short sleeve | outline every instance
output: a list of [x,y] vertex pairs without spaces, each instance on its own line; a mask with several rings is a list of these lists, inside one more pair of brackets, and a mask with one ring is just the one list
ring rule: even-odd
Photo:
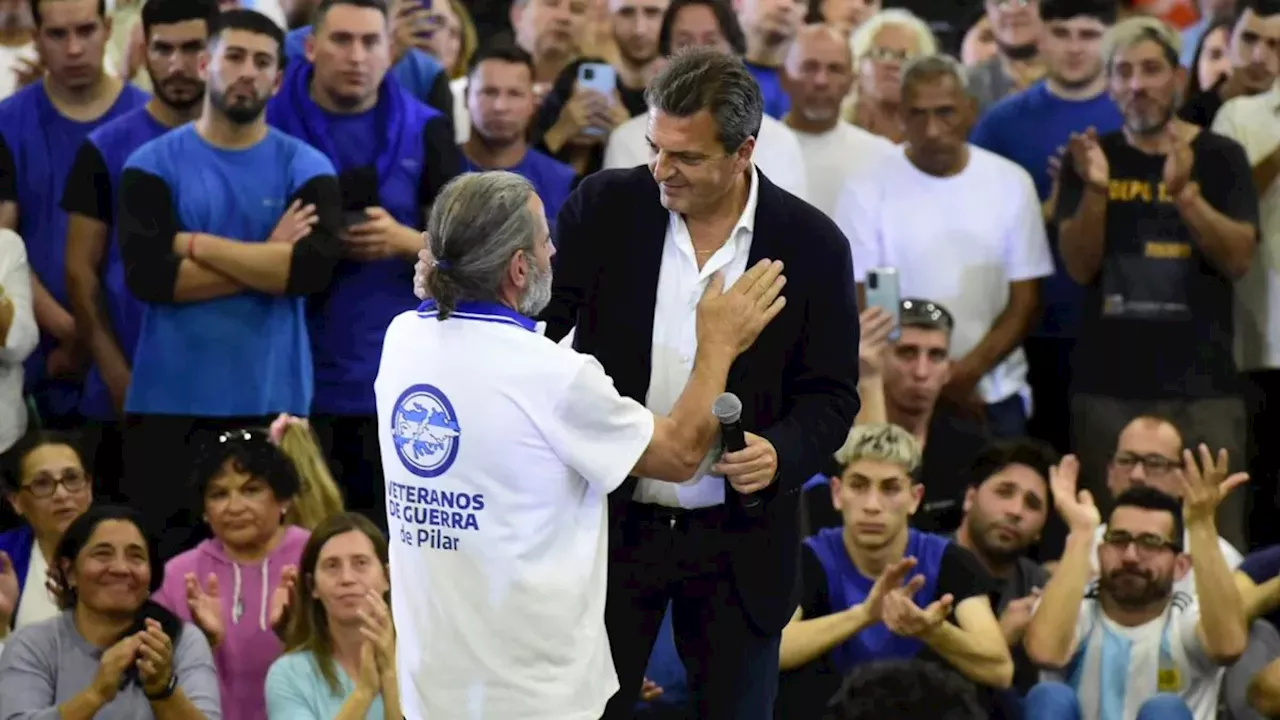
[[211,649],[203,633],[194,624],[186,623],[174,651],[173,665],[178,678],[178,685],[192,705],[201,712],[206,720],[221,720],[222,715],[218,677]]
[[624,123],[611,133],[607,142],[603,160],[603,169],[611,169],[631,168],[648,163],[648,150],[644,138],[646,123],[645,116],[640,116]]
[[282,656],[273,662],[268,672],[265,684],[265,695],[267,715],[270,720],[329,720],[316,715],[311,697],[313,693],[307,691],[315,685],[307,681],[303,674],[309,671],[310,664],[303,655],[293,653]]
[[641,404],[620,394],[597,360],[589,356],[581,356],[581,367],[564,392],[564,396],[552,411],[552,417],[545,430],[548,442],[561,460],[592,484],[610,493],[624,481],[647,448],[653,436],[655,420],[653,414]]
[[1212,132],[1234,140],[1243,143],[1242,133],[1236,119],[1237,110],[1243,105],[1234,98],[1224,104],[1216,115],[1211,127]]
[[834,221],[849,243],[852,259],[854,280],[858,283],[864,283],[868,269],[883,266],[883,254],[873,212],[877,183],[865,172],[855,172],[846,182],[838,198],[833,214]]
[[1039,279],[1053,274],[1054,268],[1046,234],[1040,203],[1031,177],[1020,167],[1015,167],[1014,179],[1016,183],[1013,194],[1016,204],[1015,213],[1009,235],[1005,239],[1005,269],[1007,278],[1011,282]]
[[801,543],[800,584],[800,606],[803,619],[812,619],[828,615],[833,612],[830,602],[826,573],[815,551],[807,544]]
[[109,173],[100,150],[91,140],[85,139],[78,150],[67,178],[61,199],[61,208],[68,213],[75,213],[110,226],[112,222],[112,191]]
[[940,564],[937,585],[937,597],[947,594],[953,595],[955,607],[970,597],[982,596],[992,598],[998,590],[993,580],[973,554],[956,543],[950,542],[944,551]]
[[1252,179],[1252,168],[1242,146],[1234,140],[1217,135],[1214,143],[1200,143],[1196,149],[1195,163],[1204,169],[1197,177],[1203,196],[1217,210],[1233,220],[1249,223],[1256,228],[1259,223],[1259,208],[1257,192]]

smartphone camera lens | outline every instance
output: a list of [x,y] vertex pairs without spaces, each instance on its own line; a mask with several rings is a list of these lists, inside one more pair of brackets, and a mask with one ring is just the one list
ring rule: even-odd
[[867,287],[874,290],[878,288],[878,273],[869,273],[867,276]]
[[583,75],[585,80],[594,80],[594,68],[584,68]]

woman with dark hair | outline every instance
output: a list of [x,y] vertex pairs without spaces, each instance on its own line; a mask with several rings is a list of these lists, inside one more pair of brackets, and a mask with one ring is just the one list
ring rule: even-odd
[[68,526],[90,507],[93,499],[92,478],[86,466],[76,437],[65,433],[37,430],[22,438],[5,457],[7,466],[4,470],[4,489],[7,500],[15,512],[27,522],[0,535],[0,638],[9,631],[48,619],[59,614],[58,601],[46,590],[46,580],[54,553]]
[[159,561],[154,540],[143,535],[141,517],[129,507],[103,506],[92,508],[75,519],[65,531],[54,555],[54,578],[61,590],[59,616],[15,631],[0,658],[0,717],[29,720],[147,720],[219,720],[222,716],[212,655],[203,635],[148,598],[163,581],[164,571]]
[[287,652],[272,665],[266,681],[268,716],[274,720],[399,720],[402,716],[397,687],[395,637],[386,597],[389,590],[387,540],[369,520],[355,512],[336,515],[316,527],[302,555],[301,581],[295,591],[294,610],[286,634]]
[[1213,88],[1220,82],[1225,80],[1231,74],[1232,64],[1228,52],[1233,21],[1232,17],[1221,17],[1212,22],[1205,30],[1196,49],[1190,70],[1188,81],[1189,87],[1185,97],[1193,97]]
[[268,669],[283,648],[274,630],[283,616],[308,532],[284,520],[299,491],[299,479],[294,463],[271,440],[267,428],[227,431],[211,438],[198,455],[193,473],[197,494],[202,499],[203,516],[214,536],[168,562],[165,582],[156,595],[157,602],[201,629],[213,648],[226,715],[235,720],[266,720],[263,686]]

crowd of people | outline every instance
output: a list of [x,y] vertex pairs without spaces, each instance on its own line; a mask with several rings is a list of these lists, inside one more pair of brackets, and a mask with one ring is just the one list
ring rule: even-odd
[[[984,3],[861,0],[0,0],[0,445],[6,501],[0,520],[0,718],[510,718],[511,696],[545,703],[520,717],[786,720],[908,717],[1139,720],[1280,717],[1280,448],[1267,439],[1280,389],[1280,216],[1280,5],[1273,0],[988,0]],[[591,378],[667,419],[638,461],[636,440],[605,442],[643,418],[621,403],[611,418],[573,394],[580,417],[563,419],[552,389],[539,387],[512,423],[547,414],[574,431],[550,442],[590,486],[535,504],[536,465],[502,465],[510,483],[460,496],[431,484],[462,459],[456,410],[423,373],[495,372],[465,353],[406,365],[383,356],[429,348],[407,322],[453,316],[535,331],[599,361]],[[777,281],[783,301],[732,358],[710,356],[703,326],[739,305],[708,306],[707,285],[729,289]],[[441,567],[472,589],[484,567],[449,558],[500,556],[608,584],[590,604],[554,603],[558,578],[521,577],[514,590],[438,593]],[[746,447],[721,456],[708,401],[725,388],[741,397]],[[483,350],[537,364],[543,350],[508,337]],[[890,304],[870,302],[869,281],[890,269],[899,284]],[[515,538],[486,536],[514,506],[523,510]],[[507,462],[496,438],[484,461]],[[479,639],[500,626],[508,643]]]

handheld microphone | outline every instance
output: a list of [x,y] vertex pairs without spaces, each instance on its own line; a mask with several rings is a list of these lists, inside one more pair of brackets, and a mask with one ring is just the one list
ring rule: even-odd
[[[712,411],[720,423],[723,447],[725,451],[734,452],[745,448],[745,437],[740,421],[742,410],[741,400],[734,393],[724,392],[714,401]],[[743,509],[748,516],[757,517],[763,512],[761,502],[755,493],[746,494],[736,493]]]

